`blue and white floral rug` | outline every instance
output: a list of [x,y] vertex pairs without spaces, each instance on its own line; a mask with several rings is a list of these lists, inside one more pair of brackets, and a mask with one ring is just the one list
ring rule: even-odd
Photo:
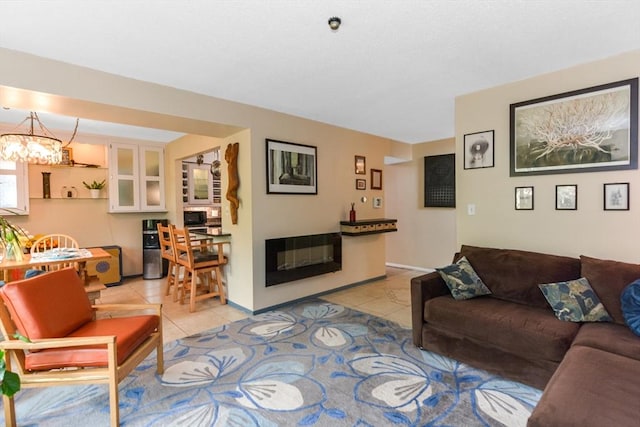
[[[165,374],[159,377],[155,372],[153,355],[122,382],[120,387],[121,423],[127,426],[392,426],[523,426],[541,394],[539,390],[499,378],[450,359],[417,349],[411,342],[411,331],[391,322],[334,304],[314,299],[229,324],[206,332],[165,345]],[[23,390],[17,396],[18,425],[43,426],[108,426],[108,399],[106,386],[73,386]]]

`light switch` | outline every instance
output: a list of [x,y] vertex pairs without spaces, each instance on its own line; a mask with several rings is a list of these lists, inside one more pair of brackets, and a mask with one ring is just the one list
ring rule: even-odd
[[467,208],[468,215],[475,215],[476,213],[476,205],[474,204],[469,204],[468,203]]

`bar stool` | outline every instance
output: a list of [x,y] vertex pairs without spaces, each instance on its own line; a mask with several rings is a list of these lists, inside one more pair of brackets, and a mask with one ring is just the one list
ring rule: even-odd
[[[183,277],[180,299],[181,304],[184,303],[184,294],[189,291],[190,312],[195,312],[195,302],[208,298],[219,297],[222,304],[226,304],[226,297],[222,279],[222,268],[228,261],[223,252],[223,243],[205,239],[192,240],[187,229],[178,229],[169,225],[175,247],[176,263],[184,267],[185,271]],[[198,283],[205,286],[204,293],[198,294]]]
[[182,284],[179,279],[181,266],[177,264],[175,255],[177,250],[174,247],[171,229],[172,225],[164,226],[159,223],[157,225],[160,248],[162,258],[168,260],[168,271],[165,289],[165,295],[167,296],[173,293],[173,300],[174,302],[178,301],[178,293],[182,291]]

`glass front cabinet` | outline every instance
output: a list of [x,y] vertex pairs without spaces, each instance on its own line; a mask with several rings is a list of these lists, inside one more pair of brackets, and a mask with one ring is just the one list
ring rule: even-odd
[[163,147],[147,145],[112,143],[109,147],[109,212],[144,212],[165,211],[164,164],[164,151]]

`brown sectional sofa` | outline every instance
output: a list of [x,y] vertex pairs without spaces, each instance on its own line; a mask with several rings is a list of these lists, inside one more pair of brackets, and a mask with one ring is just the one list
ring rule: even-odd
[[[427,274],[411,279],[413,343],[417,346],[455,359],[493,373],[545,390],[529,421],[529,426],[640,426],[640,339],[625,325],[620,306],[620,295],[625,286],[640,277],[640,265],[623,263],[586,257],[575,258],[515,250],[474,247],[464,245],[454,259],[465,257],[493,294],[466,300],[454,300],[446,284],[437,272]],[[573,280],[585,276],[614,321],[609,323],[577,323],[558,320],[539,288],[539,284]]]

